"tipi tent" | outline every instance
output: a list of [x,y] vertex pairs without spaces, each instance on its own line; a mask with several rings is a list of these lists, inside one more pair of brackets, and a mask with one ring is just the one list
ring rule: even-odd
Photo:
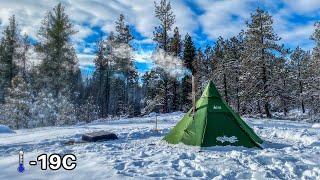
[[227,145],[250,147],[262,147],[259,145],[263,142],[254,132],[231,108],[221,97],[213,83],[209,82],[201,97],[196,104],[196,110],[193,116],[192,109],[187,113],[185,115],[182,119],[164,138],[168,143],[177,144],[181,142],[185,144],[190,145],[205,147],[220,145],[222,146]]

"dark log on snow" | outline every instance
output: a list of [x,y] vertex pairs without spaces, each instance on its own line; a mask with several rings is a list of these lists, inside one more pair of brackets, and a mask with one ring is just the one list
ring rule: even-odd
[[101,141],[114,140],[119,138],[114,133],[106,131],[99,131],[97,132],[87,133],[82,135],[82,140],[85,141],[92,142]]

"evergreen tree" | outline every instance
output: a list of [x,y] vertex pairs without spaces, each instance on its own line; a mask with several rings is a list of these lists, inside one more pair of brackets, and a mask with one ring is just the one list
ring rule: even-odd
[[255,13],[251,15],[251,21],[246,23],[248,28],[246,32],[245,43],[245,50],[244,57],[245,61],[243,63],[246,72],[242,78],[243,78],[246,85],[244,91],[243,91],[246,97],[251,97],[249,98],[253,100],[249,103],[256,103],[258,111],[262,114],[261,105],[263,106],[264,112],[267,117],[271,118],[270,105],[270,97],[272,96],[271,81],[272,62],[274,61],[276,57],[275,53],[277,52],[281,54],[285,53],[284,47],[277,44],[280,39],[274,32],[273,27],[273,21],[271,16],[266,12],[258,8]]
[[180,100],[181,108],[180,110],[184,112],[188,111],[192,106],[192,99],[191,88],[192,90],[191,83],[191,77],[189,76],[184,76],[181,81],[180,96]]
[[240,92],[241,84],[239,79],[241,68],[240,68],[242,52],[242,43],[241,34],[237,37],[233,37],[229,39],[225,40],[219,38],[214,49],[214,57],[216,61],[213,79],[214,79],[216,83],[218,88],[224,96],[225,100],[232,106],[236,107],[237,110],[240,111]]
[[[76,32],[73,27],[71,21],[66,13],[64,8],[60,2],[52,11],[48,12],[46,16],[43,21],[38,34],[39,36],[39,42],[37,46],[37,51],[41,54],[43,58],[41,63],[39,66],[39,72],[41,77],[40,82],[40,86],[52,90],[55,97],[57,97],[59,93],[69,94],[73,95],[77,90],[80,76],[80,72],[77,58],[76,57],[75,49],[72,47],[71,40],[71,36],[75,34]],[[62,92],[67,90],[68,88],[68,92]]]
[[[96,83],[97,89],[95,96],[96,96],[97,102],[99,106],[99,113],[100,111],[99,117],[103,119],[106,115],[108,111],[108,105],[109,105],[108,101],[109,95],[105,94],[107,93],[109,88],[110,88],[109,79],[110,79],[109,74],[110,70],[109,63],[109,59],[105,56],[106,52],[106,47],[105,43],[101,38],[97,43],[98,50],[97,51],[96,58],[94,59],[95,67],[95,71],[93,76]],[[91,95],[89,98],[91,97],[92,99]]]
[[19,47],[19,34],[18,25],[16,22],[15,17],[14,15],[9,18],[9,22],[8,26],[4,29],[0,44],[0,53],[1,51],[0,58],[0,103],[5,101],[5,90],[11,87],[11,84],[12,80],[17,73],[18,72],[16,62],[17,64],[18,51],[17,51]]
[[309,89],[310,87],[311,102],[313,105],[313,110],[314,114],[319,114],[320,112],[320,65],[320,22],[317,22],[315,25],[315,30],[312,36],[312,40],[314,40],[315,44],[316,44],[312,52],[312,61],[310,64],[310,72],[311,76],[308,79]]
[[288,66],[286,57],[282,57],[275,61],[275,62],[272,75],[272,84],[273,88],[272,90],[273,96],[272,100],[274,105],[274,109],[275,111],[282,110],[284,114],[286,117],[290,107],[293,103],[293,92],[292,94],[293,86],[293,80],[291,76],[290,78],[290,74],[292,74],[292,69]]
[[91,96],[89,96],[85,101],[83,105],[80,106],[79,111],[79,119],[82,121],[86,121],[84,122],[89,123],[94,120],[99,118],[99,110],[100,108],[96,105],[95,98]]
[[[195,61],[196,53],[195,47],[192,40],[191,36],[188,33],[185,37],[183,47],[183,55],[182,55],[185,68],[192,74],[195,75],[196,73],[196,67],[195,69],[196,63],[193,61]],[[189,104],[191,104],[192,96],[191,94],[192,92],[191,75],[186,75],[186,76],[182,78],[181,86],[180,97],[182,108],[181,110],[186,111],[190,107]]]
[[299,102],[300,102],[302,112],[304,113],[306,112],[305,107],[305,100],[307,97],[307,90],[308,92],[306,85],[309,75],[309,65],[310,57],[309,53],[304,51],[299,47],[297,47],[291,55],[291,66],[292,70],[291,75],[293,79],[294,83],[294,89],[292,89],[295,96],[296,97],[297,97]]
[[72,102],[69,98],[69,97],[59,94],[57,100],[55,109],[57,109],[55,124],[53,125],[57,126],[68,125],[72,125],[76,123],[77,122],[76,109],[75,105]]
[[13,78],[11,88],[9,88],[8,92],[8,96],[5,103],[3,111],[3,112],[0,113],[3,114],[5,118],[4,117],[5,122],[0,122],[8,125],[13,128],[18,129],[23,128],[27,128],[30,126],[32,102],[32,96],[31,89],[30,85],[26,83],[22,76],[18,75]]
[[[116,109],[117,115],[128,115],[133,112],[134,106],[131,93],[135,88],[134,84],[137,84],[136,71],[132,59],[132,49],[131,42],[133,38],[132,34],[130,30],[129,25],[126,24],[124,16],[121,14],[119,18],[116,22],[116,31],[115,36],[114,43],[109,52],[112,57],[114,62],[112,70],[112,74],[111,78],[112,88],[113,88],[111,92],[117,92],[116,94],[112,94],[113,100],[113,107]],[[135,80],[135,82],[132,81]]]
[[34,127],[53,126],[57,124],[57,116],[58,112],[57,105],[57,98],[54,97],[52,93],[45,89],[42,89],[37,95],[35,98],[31,111],[32,117],[32,127]]
[[[162,50],[169,55],[170,55],[170,40],[169,33],[172,29],[173,24],[174,26],[175,20],[175,16],[171,8],[171,3],[166,0],[161,0],[159,4],[158,5],[155,1],[155,16],[159,21],[160,25],[157,27],[155,27],[153,40],[156,42],[157,46],[157,51]],[[163,83],[158,87],[156,88],[164,91],[164,92],[157,95],[155,100],[153,101],[160,101],[163,106],[161,111],[165,113],[170,111],[169,107],[170,95],[172,93],[170,89],[169,75],[165,72],[162,72],[158,74],[162,79]],[[156,72],[158,71],[160,70],[156,70]]]
[[[180,99],[179,86],[179,82],[176,77],[169,77],[169,89],[173,90],[172,91],[171,94],[172,95],[170,98],[171,100],[170,104],[172,104],[172,111],[176,111],[180,110],[180,103],[179,105]],[[170,51],[175,58],[176,56],[178,59],[181,55],[182,45],[181,38],[178,27],[175,27],[173,36],[170,43]]]
[[164,94],[168,92],[164,83],[166,77],[168,77],[165,72],[162,68],[155,68],[148,72],[143,76],[143,88],[145,93],[143,114],[147,114],[153,112],[159,112],[157,113],[163,112],[161,113],[165,112],[165,103],[168,101],[165,101],[163,97],[167,96],[167,94]]
[[193,74],[195,73],[195,68],[193,66],[193,62],[195,58],[196,52],[194,44],[190,35],[188,33],[185,37],[184,42],[183,55],[183,59],[185,67]]
[[170,52],[174,55],[172,56],[179,57],[180,57],[181,53],[182,45],[180,32],[179,34],[179,28],[177,27],[175,27],[173,36],[170,42]]
[[205,78],[204,74],[205,72],[204,55],[201,48],[199,48],[196,53],[196,55],[192,65],[195,70],[196,73],[194,75],[196,87],[196,99],[200,98],[202,91],[206,85],[206,80],[203,78]]
[[169,42],[170,38],[169,37],[169,33],[171,30],[175,22],[175,16],[171,8],[171,3],[166,0],[161,0],[159,4],[158,5],[155,1],[155,17],[159,20],[160,24],[158,27],[155,27],[153,40],[158,43],[157,44],[158,48],[163,49],[166,53],[169,49]]

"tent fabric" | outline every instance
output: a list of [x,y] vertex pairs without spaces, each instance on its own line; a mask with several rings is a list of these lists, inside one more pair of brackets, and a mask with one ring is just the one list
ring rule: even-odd
[[230,106],[226,103],[220,95],[213,82],[209,82],[201,97],[196,104],[196,113],[193,115],[192,109],[187,112],[182,119],[163,139],[169,143],[174,144],[182,143],[189,145],[204,147],[215,146],[223,146],[228,145],[250,147],[262,147],[259,145],[263,142],[260,137],[256,135],[252,128],[249,127],[241,118],[238,114],[234,112]]

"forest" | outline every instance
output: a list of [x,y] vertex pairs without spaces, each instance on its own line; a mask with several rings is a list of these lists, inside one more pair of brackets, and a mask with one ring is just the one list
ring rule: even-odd
[[[207,82],[212,80],[227,103],[236,111],[242,115],[264,118],[292,118],[289,113],[299,111],[299,119],[310,119],[319,122],[320,110],[320,22],[314,24],[314,32],[309,36],[314,42],[314,46],[311,51],[303,49],[299,46],[293,49],[288,49],[281,42],[281,38],[274,32],[274,23],[272,15],[260,8],[251,13],[251,18],[247,20],[245,29],[239,31],[238,35],[230,38],[220,37],[212,44],[208,44],[204,47],[196,47],[191,34],[182,35],[176,25],[175,15],[169,0],[154,1],[154,15],[158,20],[158,24],[154,29],[152,39],[156,45],[152,57],[154,64],[153,69],[140,76],[134,63],[134,53],[135,49],[132,44],[135,38],[130,25],[126,22],[126,14],[119,14],[117,20],[114,24],[114,31],[110,31],[106,38],[101,37],[96,43],[96,54],[93,60],[95,66],[94,73],[88,78],[82,75],[75,47],[70,38],[78,32],[68,15],[68,11],[61,2],[43,15],[43,19],[40,27],[37,31],[38,41],[32,41],[27,34],[21,34],[15,15],[12,15],[2,33],[0,43],[0,124],[7,125],[14,129],[53,126],[71,125],[80,122],[90,122],[97,119],[104,119],[118,117],[134,117],[146,115],[152,113],[166,113],[180,111],[186,112],[192,107],[191,88],[191,75],[195,76],[196,96],[198,100]],[[33,63],[34,53],[41,63]]]

